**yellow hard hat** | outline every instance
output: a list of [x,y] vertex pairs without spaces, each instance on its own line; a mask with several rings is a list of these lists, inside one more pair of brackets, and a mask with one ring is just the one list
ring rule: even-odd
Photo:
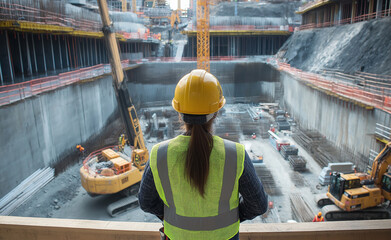
[[197,69],[192,71],[181,79],[176,86],[174,99],[172,101],[172,105],[175,110],[180,113],[186,114],[197,115],[204,115],[211,114],[216,112],[224,106],[226,101],[223,95],[222,89],[220,84],[216,77],[209,73],[204,70]]
[[318,217],[321,217],[322,215],[322,213],[320,212],[318,212]]

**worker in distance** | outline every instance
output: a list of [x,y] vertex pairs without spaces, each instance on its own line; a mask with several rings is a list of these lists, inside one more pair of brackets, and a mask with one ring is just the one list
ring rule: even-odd
[[219,81],[211,74],[203,70],[196,69],[183,77],[177,84],[172,106],[179,114],[184,123],[184,134],[158,144],[153,147],[149,161],[146,166],[138,195],[140,207],[143,211],[151,213],[163,220],[164,232],[162,239],[205,239],[239,239],[239,225],[242,221],[252,219],[266,212],[268,204],[268,197],[264,190],[261,182],[257,176],[253,165],[243,145],[212,135],[212,126],[219,110],[224,106],[226,101],[223,95]]

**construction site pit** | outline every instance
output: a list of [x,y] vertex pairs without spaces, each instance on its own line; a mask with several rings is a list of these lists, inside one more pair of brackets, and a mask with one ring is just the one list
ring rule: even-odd
[[[219,113],[214,124],[214,134],[223,138],[242,143],[250,157],[257,173],[269,198],[269,210],[265,214],[245,223],[271,223],[295,221],[300,222],[312,221],[313,216],[320,210],[315,204],[315,196],[326,192],[328,188],[319,184],[318,176],[321,171],[321,165],[297,141],[308,135],[299,129],[294,120],[289,117],[289,113],[283,112],[289,123],[290,130],[277,131],[276,116],[279,108],[277,103],[240,103],[236,104],[227,104]],[[92,197],[81,186],[79,170],[84,159],[80,159],[59,174],[50,182],[14,211],[11,215],[29,217],[46,217],[76,219],[147,222],[160,222],[158,218],[153,215],[144,212],[138,207],[129,210],[113,218],[105,211],[108,205],[122,198],[121,194],[104,195]],[[161,141],[172,138],[183,133],[182,126],[177,113],[170,106],[141,108],[138,113],[144,136],[146,145],[149,151],[152,149],[153,145]],[[295,170],[291,163],[277,150],[270,133],[274,127],[274,134],[279,137],[281,141],[297,148],[297,155],[306,162],[304,168]],[[106,140],[107,145],[115,144],[123,128],[119,118],[110,125],[111,129],[110,144]],[[92,152],[103,146],[101,142],[89,146]]]

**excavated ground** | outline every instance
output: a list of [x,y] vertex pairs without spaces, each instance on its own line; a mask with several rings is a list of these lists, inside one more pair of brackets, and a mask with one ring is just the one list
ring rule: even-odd
[[[219,116],[215,124],[215,134],[230,139],[235,139],[244,144],[251,158],[256,160],[261,154],[264,159],[264,164],[254,163],[256,170],[274,207],[266,215],[245,222],[249,223],[262,222],[286,222],[292,219],[301,220],[293,214],[292,205],[292,196],[299,194],[310,209],[309,213],[302,214],[315,214],[318,210],[313,199],[315,194],[325,192],[327,188],[318,186],[318,178],[321,168],[313,158],[289,136],[283,136],[299,148],[299,154],[307,160],[307,170],[303,172],[293,171],[286,160],[274,149],[267,138],[262,138],[270,125],[275,119],[266,112],[261,112],[261,119],[253,121],[247,110],[251,106],[246,104],[226,105],[225,112]],[[152,215],[143,212],[138,207],[111,219],[106,210],[106,206],[120,198],[119,194],[91,198],[81,186],[80,181],[79,169],[81,165],[80,161],[62,172],[51,182],[35,194],[32,198],[17,209],[12,215],[31,217],[44,217],[122,221],[159,222],[159,219]],[[142,124],[147,147],[149,151],[155,143],[162,140],[152,134],[152,127],[154,123],[150,117],[153,113],[157,113],[159,126],[167,126],[167,134],[171,137],[180,133],[180,124],[177,120],[177,115],[169,108],[156,108],[142,109],[139,114],[140,120]],[[109,144],[117,140],[123,125],[116,119],[106,130],[112,133],[104,139],[98,139],[95,144],[89,146],[87,150],[91,151],[101,147],[102,142]],[[257,134],[257,139],[250,138],[253,132]]]

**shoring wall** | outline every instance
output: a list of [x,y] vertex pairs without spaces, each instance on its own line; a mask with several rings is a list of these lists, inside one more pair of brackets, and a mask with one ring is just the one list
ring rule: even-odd
[[111,77],[105,77],[94,81],[82,83],[78,83],[57,89],[53,91],[0,107],[0,156],[3,156],[0,160],[0,198],[14,188],[24,179],[40,168],[54,165],[68,154],[75,151],[75,146],[86,141],[94,135],[99,133],[106,125],[110,117],[114,114],[117,104],[112,86]]
[[291,77],[291,75],[281,73],[281,81],[284,89],[283,100],[283,104],[303,129],[309,129],[318,131],[339,148],[344,150],[352,154],[352,160],[361,170],[365,170],[368,163],[370,149],[380,152],[382,145],[376,142],[374,134],[377,122],[385,126],[390,126],[391,122],[390,114],[376,108],[368,110],[352,102],[348,102],[327,94],[311,87]]

